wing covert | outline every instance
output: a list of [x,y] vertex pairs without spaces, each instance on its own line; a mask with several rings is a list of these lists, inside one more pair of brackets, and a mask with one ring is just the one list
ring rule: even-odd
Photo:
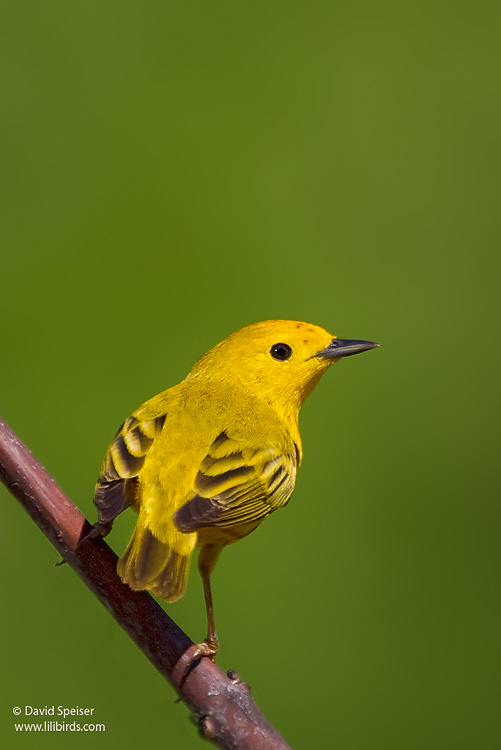
[[179,529],[188,532],[210,525],[229,526],[260,520],[288,501],[294,485],[297,466],[295,450],[290,454],[279,450],[273,445],[259,450],[246,447],[223,432],[213,443],[201,464],[194,484],[195,496],[175,512],[174,519]]

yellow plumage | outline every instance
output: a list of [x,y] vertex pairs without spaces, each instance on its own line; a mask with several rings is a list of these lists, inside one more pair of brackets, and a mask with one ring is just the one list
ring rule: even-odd
[[122,580],[136,590],[147,589],[169,602],[177,600],[185,592],[190,558],[196,545],[202,547],[198,565],[204,582],[210,633],[198,652],[213,656],[217,650],[209,577],[222,548],[250,533],[266,516],[289,501],[303,453],[297,422],[300,406],[333,361],[377,345],[367,342],[338,340],[319,327],[295,321],[266,321],[239,330],[204,355],[183,382],[151,399],[134,412],[120,428],[105,456],[94,499],[100,516],[94,533],[107,534],[115,517],[129,505],[139,512],[134,534],[117,567]]

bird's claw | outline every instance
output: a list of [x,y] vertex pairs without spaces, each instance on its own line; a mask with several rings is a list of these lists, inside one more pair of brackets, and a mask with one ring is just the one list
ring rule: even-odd
[[214,663],[217,655],[219,645],[217,641],[214,641],[208,637],[206,640],[196,645],[195,651],[193,653],[191,661],[193,662],[198,661],[203,657],[207,657]]
[[207,657],[214,663],[218,648],[218,642],[208,638],[203,642],[192,646],[183,654],[176,667],[175,672],[178,674],[174,678],[177,683],[177,680],[181,688],[191,672],[198,664],[203,657]]

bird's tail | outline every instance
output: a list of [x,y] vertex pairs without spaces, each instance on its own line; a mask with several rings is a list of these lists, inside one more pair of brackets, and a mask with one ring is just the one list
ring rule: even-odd
[[192,534],[175,534],[176,538],[168,543],[158,539],[147,526],[140,523],[140,517],[127,548],[117,564],[117,571],[123,582],[128,584],[133,590],[149,590],[167,602],[174,602],[184,594],[186,588],[191,554],[195,545],[196,535]]

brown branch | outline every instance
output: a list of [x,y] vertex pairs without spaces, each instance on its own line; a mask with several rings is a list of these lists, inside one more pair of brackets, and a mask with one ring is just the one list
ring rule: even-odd
[[219,747],[231,750],[286,750],[290,748],[259,710],[250,695],[250,688],[232,671],[225,675],[209,660],[204,658],[186,675],[195,645],[147,592],[135,592],[121,582],[116,573],[116,555],[103,540],[90,540],[78,547],[79,540],[90,530],[90,525],[82,514],[4,421],[0,419],[0,477],[9,490],[17,497],[35,522],[56,548],[160,672],[174,686],[180,697],[191,709],[205,736]]

